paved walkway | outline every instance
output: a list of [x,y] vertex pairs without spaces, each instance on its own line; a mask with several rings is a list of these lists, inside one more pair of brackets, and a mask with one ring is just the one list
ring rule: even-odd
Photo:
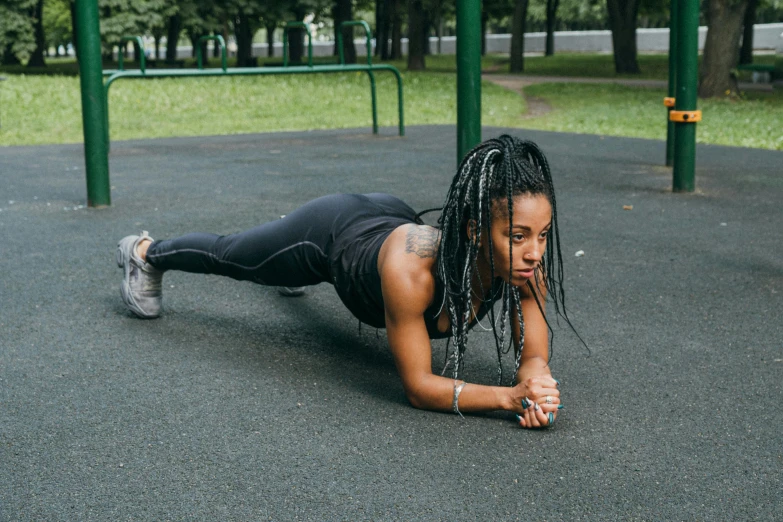
[[[634,87],[667,89],[668,81],[641,79],[607,78],[587,78],[555,76],[515,75],[490,73],[481,75],[483,79],[491,82],[518,93],[525,98],[527,109],[522,119],[534,118],[545,114],[551,111],[551,106],[544,98],[532,96],[525,93],[524,88],[537,83],[569,83],[592,84],[616,84]],[[770,92],[774,89],[771,84],[740,83],[741,91],[753,90],[758,91]]]
[[[166,315],[150,322],[131,317],[120,302],[114,248],[120,237],[146,228],[158,239],[197,230],[230,233],[277,217],[324,193],[384,191],[399,195],[418,210],[440,205],[455,168],[453,127],[410,127],[406,138],[397,138],[392,128],[373,138],[367,129],[115,142],[111,158],[113,206],[103,210],[86,210],[82,146],[0,147],[0,521],[87,520],[779,520],[783,507],[783,289],[781,152],[699,145],[697,194],[671,194],[670,170],[663,167],[664,143],[656,141],[509,130],[539,142],[550,159],[555,177],[571,319],[593,351],[590,358],[569,330],[555,326],[553,370],[563,384],[565,410],[552,431],[524,431],[504,414],[457,416],[416,410],[407,403],[382,331],[358,327],[327,284],[314,287],[301,299],[281,298],[273,289],[214,277],[169,272],[164,279]],[[465,379],[492,384],[496,367],[490,335],[478,330],[471,335]],[[432,365],[440,369],[446,347],[437,341]],[[504,129],[484,129],[488,138]]]
[[[554,76],[521,75],[499,74],[482,74],[483,79],[511,89],[518,90],[530,85],[538,83],[575,83],[598,84],[615,84],[636,87],[667,89],[669,82],[665,80],[610,78],[593,78]],[[743,82],[739,84],[740,90],[773,91],[773,86],[769,83],[751,83]]]

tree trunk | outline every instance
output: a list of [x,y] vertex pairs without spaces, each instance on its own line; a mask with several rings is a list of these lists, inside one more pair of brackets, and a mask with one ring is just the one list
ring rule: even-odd
[[[120,43],[116,42],[111,42],[109,45],[101,45],[102,61],[105,63],[111,63],[113,60],[113,48],[116,44],[118,46],[118,53],[123,51],[124,47],[118,45]],[[99,4],[100,18],[106,20],[112,17],[112,11],[111,6],[105,6],[101,8]]]
[[271,58],[274,56],[274,32],[277,26],[277,22],[271,23],[273,22],[267,22],[265,25],[267,36],[267,56]]
[[8,43],[5,48],[2,54],[0,61],[0,65],[21,65],[21,62],[12,49],[13,45],[12,43]]
[[391,53],[390,58],[393,60],[398,60],[402,58],[402,44],[401,46],[402,32],[401,28],[402,22],[402,0],[391,0],[391,22],[392,26],[391,37]]
[[637,59],[636,28],[639,0],[607,0],[608,17],[611,30],[614,54],[615,69],[617,73],[627,73],[636,74],[640,72]]
[[196,58],[197,54],[197,49],[200,45],[202,53],[201,55],[205,60],[208,56],[207,52],[207,43],[203,42],[200,44],[198,42],[202,35],[203,35],[202,30],[196,31],[192,30],[188,30],[187,32],[189,40],[191,41],[191,58]]
[[442,44],[443,30],[444,24],[442,15],[438,14],[438,20],[436,25],[437,47],[437,54],[440,55],[442,54]]
[[557,18],[557,10],[559,6],[559,0],[547,0],[546,11],[546,33],[545,56],[552,56],[555,54],[554,39],[554,34]]
[[197,57],[196,50],[200,47],[202,59],[206,67],[209,56],[208,47],[208,41],[204,41],[199,44],[200,37],[209,35],[209,33],[204,31],[202,28],[197,31],[189,31],[188,34],[191,41],[192,51],[192,57],[195,58]]
[[383,0],[375,0],[375,29],[374,33],[375,37],[375,47],[373,51],[374,56],[381,56],[382,54],[381,48],[383,40],[384,11],[385,3]]
[[251,67],[255,65],[252,55],[252,41],[254,30],[250,17],[240,10],[236,18],[235,27],[235,33],[237,48],[237,67]]
[[[334,33],[335,44],[334,51],[334,55],[338,54],[337,44],[339,27],[342,22],[352,20],[353,15],[352,10],[352,0],[336,0],[333,7]],[[356,49],[353,39],[354,29],[353,25],[342,29],[343,48],[345,63],[349,64],[356,63]]]
[[36,46],[28,61],[27,67],[45,67],[46,65],[44,57],[44,52],[46,48],[46,44],[43,23],[43,0],[38,0],[32,11],[32,16],[35,20],[34,27]]
[[[209,58],[208,41],[204,41],[200,44],[201,48],[202,56],[205,66],[206,66],[207,63]],[[198,40],[202,36],[208,35],[208,33],[202,33],[197,39]],[[216,46],[217,46],[217,42],[214,42]],[[252,46],[252,41],[251,44]]]
[[431,55],[431,49],[429,37],[430,35],[430,29],[432,25],[432,21],[428,13],[425,11],[422,17],[422,26],[420,32],[424,55]]
[[514,73],[519,73],[524,72],[524,38],[526,21],[528,6],[528,0],[515,0],[514,9],[512,19],[512,32],[511,43],[509,72]]
[[745,14],[743,24],[744,29],[743,30],[742,45],[740,53],[740,64],[753,64],[753,29],[756,19],[756,11],[758,3],[758,0],[749,0],[749,2]]
[[392,0],[377,0],[380,7],[380,12],[377,27],[377,44],[376,48],[381,59],[384,60],[389,60],[391,53],[389,42],[391,34],[391,24]]
[[424,23],[424,18],[422,0],[408,0],[408,57],[407,64],[410,71],[425,70],[425,58],[422,37],[422,27]]
[[165,56],[165,62],[175,62],[177,59],[177,45],[182,26],[182,19],[180,14],[175,14],[169,18],[167,26],[167,40]]
[[[72,32],[72,44],[77,61],[78,62],[78,46],[77,42],[78,30],[76,20],[75,2],[69,2],[70,9],[71,21]],[[66,49],[66,55],[67,53],[67,47]]]
[[709,25],[705,44],[699,84],[699,96],[705,98],[736,94],[738,90],[737,79],[730,73],[737,64],[739,43],[745,13],[749,0],[709,0],[708,7],[708,13]]
[[485,56],[487,51],[487,27],[489,15],[485,9],[482,9],[481,22],[481,56]]
[[[305,52],[305,45],[304,41],[306,33],[302,28],[294,28],[288,30],[289,58],[289,62],[294,63],[301,63]],[[295,21],[303,21],[307,13],[301,6],[298,6],[294,12]]]

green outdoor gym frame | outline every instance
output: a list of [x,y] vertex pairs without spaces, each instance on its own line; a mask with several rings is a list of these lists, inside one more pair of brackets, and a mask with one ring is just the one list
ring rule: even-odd
[[[312,38],[308,30],[308,66],[288,66],[288,54],[286,49],[283,67],[228,68],[226,64],[225,42],[218,36],[202,38],[197,44],[198,69],[192,70],[168,69],[147,70],[141,37],[124,37],[121,42],[133,41],[138,48],[140,70],[124,71],[123,52],[119,53],[117,70],[102,71],[101,48],[97,0],[75,0],[75,18],[80,30],[77,34],[83,123],[88,207],[96,208],[109,206],[111,202],[108,155],[110,146],[108,98],[110,86],[116,81],[123,78],[137,78],[267,75],[366,72],[370,79],[373,125],[373,133],[378,134],[375,71],[391,71],[397,80],[399,135],[404,137],[404,118],[402,76],[395,67],[385,64],[372,64],[371,32],[368,23],[361,21],[349,21],[342,24],[347,26],[360,25],[365,29],[368,53],[367,64],[345,64],[341,38],[339,44],[340,63],[336,65],[312,65]],[[204,69],[200,44],[206,39],[214,39],[221,48],[222,68]],[[288,29],[301,23],[292,23],[284,28],[284,39],[287,45]],[[104,83],[102,76],[108,76]]]
[[[140,68],[136,70],[124,70],[122,58],[123,52],[118,53],[118,70],[106,70],[101,73],[108,77],[104,82],[106,106],[106,140],[109,144],[109,112],[108,108],[109,90],[114,81],[124,78],[195,77],[214,76],[240,76],[263,75],[302,74],[357,72],[367,72],[370,81],[373,133],[378,135],[377,98],[374,71],[381,70],[391,71],[395,76],[397,81],[398,101],[399,135],[404,137],[404,119],[402,78],[398,70],[393,66],[385,64],[376,65],[372,64],[372,35],[369,25],[363,21],[346,21],[339,26],[360,26],[364,28],[368,52],[367,57],[367,64],[345,64],[342,37],[338,41],[340,63],[335,65],[313,65],[312,35],[304,22],[288,22],[284,28],[283,67],[226,68],[226,44],[221,36],[207,36],[200,39],[197,46],[197,55],[198,69],[169,69],[147,70],[143,51],[139,53]],[[303,28],[308,36],[308,62],[306,66],[288,66],[288,31],[293,28]],[[222,68],[203,69],[201,43],[207,40],[215,40],[221,47]],[[122,37],[121,42],[133,41],[143,50],[141,37]]]
[[[108,155],[108,86],[120,77],[160,77],[162,72],[116,71],[108,78],[105,87],[102,81],[99,24],[97,0],[75,0],[76,23],[81,29],[77,32],[84,129],[88,207],[108,206],[110,202]],[[481,141],[481,71],[480,36],[481,0],[457,0],[457,158],[459,162],[469,150]],[[672,0],[672,30],[677,30],[677,46],[671,48],[670,91],[676,98],[675,111],[693,111],[696,106],[696,89],[698,18],[698,0]],[[673,191],[693,191],[695,164],[695,122],[677,122],[670,125],[671,155],[673,165]],[[264,74],[293,74],[359,71],[369,72],[374,93],[373,70],[390,69],[398,79],[399,118],[400,136],[403,133],[402,90],[399,70],[385,65],[345,65],[341,56],[340,65],[318,66],[320,71],[315,71],[309,56],[308,66],[266,68]],[[230,74],[224,62],[223,69],[190,71],[171,70],[169,76],[216,76]],[[246,70],[232,74],[253,74]],[[311,45],[307,46],[311,57]]]

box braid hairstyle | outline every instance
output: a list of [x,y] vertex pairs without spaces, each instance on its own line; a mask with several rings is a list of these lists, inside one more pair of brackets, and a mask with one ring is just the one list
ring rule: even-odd
[[[509,228],[513,220],[513,198],[519,195],[544,195],[552,207],[552,223],[549,241],[533,280],[542,281],[557,313],[571,325],[566,314],[562,284],[563,272],[555,195],[550,169],[544,154],[536,144],[506,135],[482,143],[470,151],[462,161],[452,182],[438,222],[441,234],[437,259],[437,274],[446,287],[444,306],[448,309],[452,332],[452,349],[447,351],[443,375],[451,365],[453,378],[457,378],[462,368],[472,310],[471,291],[472,278],[477,269],[476,261],[482,229],[492,230],[492,202],[507,204]],[[524,325],[520,303],[520,289],[503,281],[501,294],[502,304],[499,327],[496,320],[494,309],[490,304],[489,315],[497,349],[498,365],[498,384],[503,380],[502,354],[508,353],[514,342],[510,333],[508,345],[504,348],[508,318],[513,302],[520,328],[520,344],[515,349],[515,368],[512,385],[521,363],[522,348],[524,344]],[[536,285],[528,280],[527,285],[543,314],[542,297]],[[491,234],[487,234],[493,287],[496,277]],[[467,226],[470,219],[476,223],[475,237],[468,237]],[[501,289],[492,288],[491,299],[495,299]],[[511,236],[509,242],[510,260],[513,253]]]

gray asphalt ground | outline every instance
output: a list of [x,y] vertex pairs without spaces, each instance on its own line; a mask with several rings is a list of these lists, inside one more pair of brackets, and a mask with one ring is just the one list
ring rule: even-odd
[[[413,127],[400,139],[391,128],[374,138],[366,129],[116,142],[111,157],[113,206],[102,210],[86,209],[82,146],[0,147],[0,520],[781,520],[783,516],[783,240],[783,153],[712,146],[698,147],[697,194],[671,194],[663,142],[512,130],[541,144],[551,161],[556,182],[571,319],[592,350],[591,357],[566,327],[555,328],[553,369],[562,386],[565,407],[553,430],[523,431],[505,414],[458,416],[417,410],[408,406],[382,331],[359,327],[327,284],[312,288],[304,298],[283,298],[274,289],[212,276],[170,273],[164,277],[165,316],[151,322],[134,318],[122,307],[114,250],[120,237],[145,229],[158,239],[193,231],[231,233],[280,216],[325,193],[385,191],[400,196],[418,210],[440,205],[456,166],[454,128]],[[465,378],[471,382],[492,383],[496,366],[491,335],[480,330],[471,337]],[[440,369],[446,346],[438,340],[433,363]],[[503,129],[486,128],[485,137],[497,136]]]

